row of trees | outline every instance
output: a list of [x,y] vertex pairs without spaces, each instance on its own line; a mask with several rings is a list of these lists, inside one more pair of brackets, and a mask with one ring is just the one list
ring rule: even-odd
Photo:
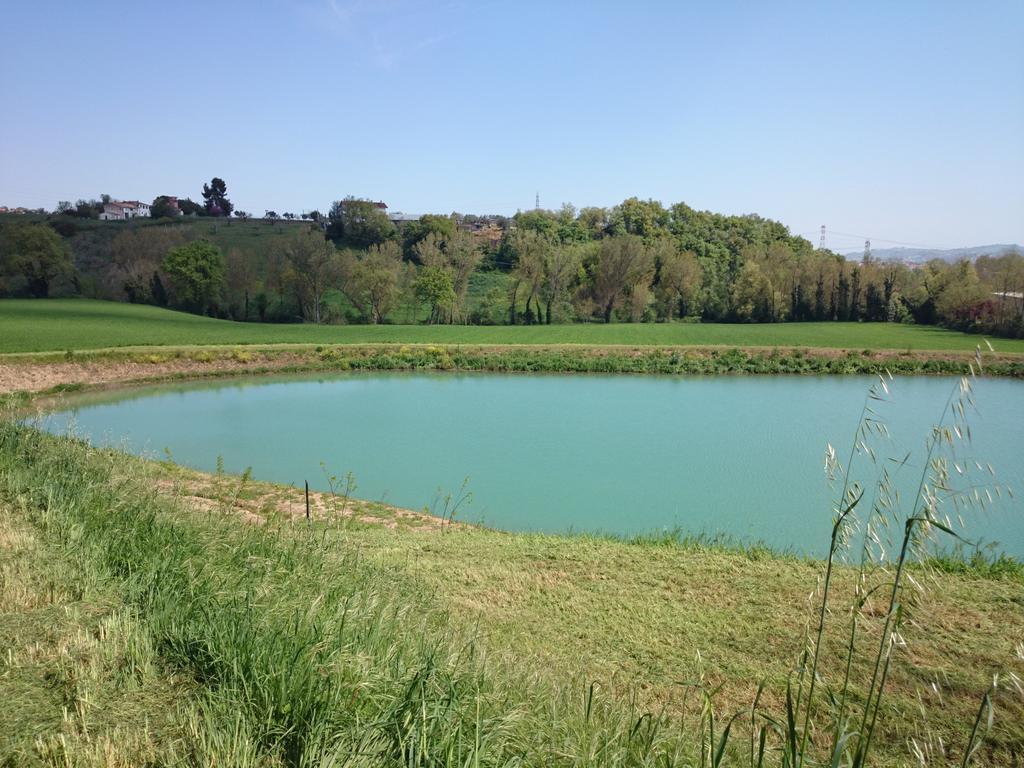
[[[697,320],[735,322],[834,320],[919,322],[1010,335],[1024,335],[1024,261],[1019,254],[983,257],[974,264],[934,262],[918,269],[872,260],[853,262],[794,236],[780,223],[754,216],[727,216],[630,198],[616,207],[526,211],[504,222],[504,234],[495,246],[468,233],[467,217],[427,215],[396,227],[377,203],[350,198],[335,203],[322,220],[268,240],[260,252],[230,248],[219,254],[223,269],[208,269],[209,291],[184,288],[185,273],[166,264],[171,250],[190,244],[195,230],[187,225],[155,225],[127,228],[93,256],[83,256],[88,231],[73,236],[77,263],[72,267],[66,242],[43,231],[2,233],[6,255],[2,291],[47,296],[53,283],[105,284],[104,294],[247,320],[304,321],[529,323]],[[215,205],[222,210],[227,186],[214,183],[206,186]]]

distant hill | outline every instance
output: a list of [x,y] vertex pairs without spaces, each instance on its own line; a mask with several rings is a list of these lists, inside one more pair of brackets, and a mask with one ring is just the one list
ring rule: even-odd
[[[1024,247],[1014,244],[993,244],[944,250],[936,249],[898,247],[892,248],[872,248],[872,256],[878,260],[898,262],[906,264],[923,264],[934,259],[938,259],[948,262],[954,262],[965,258],[973,261],[982,256],[998,256],[1007,253],[1016,253],[1024,256]],[[862,250],[846,252],[847,259],[858,260],[864,255]]]

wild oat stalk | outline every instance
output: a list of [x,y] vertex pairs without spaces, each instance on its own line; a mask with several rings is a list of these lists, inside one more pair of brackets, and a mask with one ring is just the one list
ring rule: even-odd
[[[956,460],[956,444],[970,442],[971,435],[967,415],[974,406],[972,380],[982,363],[979,349],[970,376],[959,379],[926,443],[926,455],[910,514],[899,517],[900,495],[893,477],[907,465],[910,454],[889,460],[895,468],[879,464],[872,438],[888,439],[888,428],[873,408],[873,402],[888,400],[891,375],[882,378],[868,390],[846,465],[841,464],[830,444],[826,453],[825,467],[830,478],[842,478],[816,616],[816,626],[797,666],[796,684],[788,683],[784,723],[763,715],[782,738],[782,765],[797,768],[812,760],[812,728],[818,704],[819,673],[836,562],[848,548],[854,532],[860,530],[861,542],[856,584],[844,649],[843,672],[838,692],[826,687],[833,714],[828,754],[831,765],[862,768],[868,760],[896,645],[902,642],[900,632],[907,614],[902,596],[908,576],[907,565],[916,557],[921,556],[937,531],[961,540],[950,514],[942,514],[941,507],[950,502],[962,527],[961,507],[993,501],[991,492],[972,485],[965,492],[952,488],[950,466],[962,476],[967,463]],[[874,564],[887,562],[886,543],[881,534],[891,517],[901,523],[901,533],[888,592],[885,615],[865,700],[858,717],[848,713],[860,614],[884,585],[868,586],[868,576]],[[864,456],[878,472],[867,513],[862,520],[859,508],[866,505],[865,491],[851,473],[857,456]],[[965,762],[975,752],[983,712],[991,713],[990,693],[986,695],[965,754]],[[755,741],[758,694],[751,712],[750,765],[763,763],[763,750],[756,752]],[[947,447],[953,455],[952,460],[939,454]],[[860,721],[851,729],[851,716]]]
[[793,723],[803,705],[804,715],[802,731],[798,746],[794,739],[789,740],[791,766],[801,766],[807,749],[820,654],[823,643],[835,559],[840,550],[848,542],[848,530],[847,521],[863,498],[863,491],[857,483],[851,483],[851,473],[855,455],[861,451],[870,452],[866,440],[881,424],[871,406],[871,402],[884,400],[877,387],[887,395],[888,389],[884,378],[880,376],[878,385],[872,385],[865,397],[854,438],[845,468],[838,463],[834,449],[829,444],[826,455],[826,471],[833,477],[837,471],[843,474],[843,485],[832,529],[816,632],[812,648],[812,656],[807,694],[804,699],[801,674],[801,682],[793,708],[794,714]]

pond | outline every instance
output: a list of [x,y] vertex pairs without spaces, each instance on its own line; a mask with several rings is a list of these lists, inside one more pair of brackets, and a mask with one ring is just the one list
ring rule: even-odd
[[[212,472],[221,456],[227,472],[241,473],[249,466],[257,479],[327,490],[327,475],[354,474],[358,497],[415,509],[430,508],[441,495],[458,492],[466,477],[473,502],[459,509],[458,518],[512,531],[583,531],[627,535],[677,529],[686,534],[718,535],[815,556],[827,551],[832,506],[838,492],[823,471],[825,448],[830,442],[845,463],[872,377],[722,377],[688,378],[577,375],[417,374],[401,373],[194,383],[75,398],[45,418],[45,427],[58,433],[71,429],[97,443],[162,458],[167,450],[177,463]],[[930,428],[939,419],[957,380],[937,377],[900,377],[890,383],[890,401],[871,403],[890,430],[889,440],[874,439],[878,462],[894,472],[906,505],[916,496]],[[1024,382],[983,378],[975,382],[976,412],[970,415],[972,442],[961,455],[993,464],[998,484],[1024,487]],[[984,510],[967,510],[965,536],[1024,558],[1024,505],[1005,496]],[[878,471],[865,459],[858,459],[857,476],[872,483]]]

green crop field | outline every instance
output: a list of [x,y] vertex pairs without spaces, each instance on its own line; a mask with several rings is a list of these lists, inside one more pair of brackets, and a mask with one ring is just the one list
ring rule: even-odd
[[[321,326],[242,323],[206,318],[147,306],[79,299],[0,300],[0,353],[20,353],[136,346],[232,345],[292,343],[319,344],[386,343],[486,344],[667,345],[828,348],[841,349],[969,351],[984,343],[981,337],[932,327],[888,324],[844,323],[805,323],[746,325],[680,323],[668,324],[587,324],[544,326],[377,326],[355,325]],[[998,352],[1024,353],[1024,340],[992,339],[991,343]]]

